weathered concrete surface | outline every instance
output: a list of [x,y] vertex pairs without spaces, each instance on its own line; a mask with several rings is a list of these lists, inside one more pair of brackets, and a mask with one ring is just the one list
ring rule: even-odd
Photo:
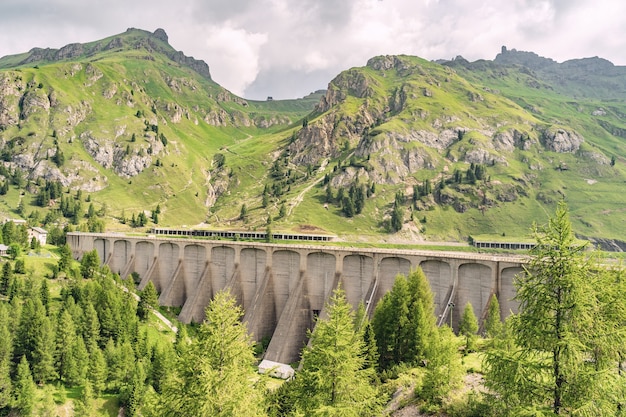
[[385,293],[391,289],[397,274],[406,274],[421,266],[431,285],[439,323],[450,322],[456,327],[466,303],[471,303],[479,320],[483,321],[491,294],[499,295],[502,318],[516,311],[514,277],[523,272],[524,257],[501,256],[456,252],[378,249],[276,244],[128,236],[115,234],[69,233],[67,239],[75,259],[80,259],[85,252],[95,249],[103,263],[124,278],[135,271],[141,278],[140,289],[152,280],[160,294],[159,301],[162,305],[183,307],[178,318],[185,323],[204,319],[204,310],[216,292],[229,289],[244,309],[249,330],[256,340],[271,338],[264,359],[280,363],[292,363],[298,360],[302,347],[307,343],[307,330],[312,329],[317,315],[324,315],[324,303],[340,283],[353,307],[364,301],[369,315]]

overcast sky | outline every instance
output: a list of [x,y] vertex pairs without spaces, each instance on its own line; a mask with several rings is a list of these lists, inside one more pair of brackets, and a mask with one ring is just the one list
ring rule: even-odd
[[608,59],[617,65],[626,65],[626,1],[622,0],[182,0],[175,2],[171,0],[0,0],[0,56],[29,51],[33,47],[61,47],[68,43],[92,41],[123,32],[130,26],[151,31],[162,27],[169,36],[169,42],[176,49],[208,63],[214,80],[234,93],[250,99],[301,97],[315,90],[324,88],[340,71],[365,64],[370,57],[383,54],[408,54],[430,59],[450,59],[460,54],[468,60],[493,59],[503,44],[512,49],[532,51],[560,62],[568,59],[598,56]]

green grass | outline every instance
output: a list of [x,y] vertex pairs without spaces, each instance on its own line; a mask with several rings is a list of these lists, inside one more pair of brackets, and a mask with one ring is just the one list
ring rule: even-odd
[[[82,56],[74,62],[43,62],[2,71],[11,80],[22,78],[21,87],[43,100],[54,92],[56,104],[49,113],[41,109],[0,133],[4,141],[20,136],[27,141],[16,153],[40,147],[40,164],[47,164],[44,149],[55,149],[55,140],[66,157],[63,173],[83,178],[72,182],[68,188],[92,188],[91,197],[97,209],[107,204],[107,230],[131,230],[116,219],[150,212],[160,205],[159,226],[200,225],[230,229],[265,229],[268,215],[275,219],[272,228],[277,231],[315,230],[335,234],[348,241],[366,242],[407,241],[416,237],[432,241],[466,241],[471,234],[491,234],[519,240],[527,237],[533,222],[544,223],[560,199],[567,200],[576,234],[624,240],[623,222],[626,193],[621,192],[626,181],[626,157],[619,128],[626,132],[624,100],[602,101],[587,89],[587,96],[573,98],[551,84],[549,73],[544,80],[513,67],[504,69],[486,63],[469,70],[463,67],[448,68],[416,57],[397,57],[403,65],[379,72],[371,67],[354,68],[339,75],[330,87],[346,97],[326,114],[310,113],[324,93],[318,92],[299,100],[246,101],[233,96],[211,80],[166,58],[172,48],[155,39],[155,52],[147,60],[148,51],[131,47]],[[442,172],[449,178],[455,170],[468,170],[467,154],[484,152],[497,162],[485,164],[491,183],[447,189],[448,196],[472,206],[461,214],[449,205],[415,213],[411,223],[409,202],[405,206],[405,231],[391,236],[385,227],[395,194],[430,178],[434,186]],[[293,184],[278,198],[272,198],[267,208],[260,207],[263,188],[273,182],[267,173],[277,156],[289,149],[290,138],[301,130],[301,119],[308,115],[309,125],[325,120],[333,124],[327,168]],[[303,202],[297,198],[308,186],[348,160],[355,151],[364,170],[360,174],[363,181],[376,180],[377,194],[367,201],[363,213],[347,219],[334,204],[324,208],[324,188],[316,186],[305,192]],[[147,135],[146,125],[158,124],[159,133],[167,137],[167,145],[138,176],[126,178],[95,162],[86,150],[81,135],[92,135],[103,147],[147,154],[154,133]],[[577,154],[548,153],[540,144],[544,130],[560,127],[578,132],[586,139]],[[438,134],[445,129],[456,134],[457,129],[470,130],[445,150],[411,139],[416,132]],[[489,135],[516,131],[533,144],[529,149],[508,151],[495,148]],[[13,217],[21,197],[27,204],[26,215],[35,210],[44,215],[46,210],[32,206],[32,198],[13,189],[0,200],[0,212]],[[423,158],[428,169],[414,169],[402,178],[388,167],[404,164],[408,154]],[[147,32],[134,30],[118,36],[127,47],[151,36]],[[213,159],[216,153],[224,154],[227,163],[221,172],[214,170]],[[498,198],[513,187],[521,188],[516,199],[510,203]],[[9,68],[24,57],[8,57],[0,60],[0,68]],[[485,192],[494,203],[479,211],[480,192]],[[599,155],[617,157],[615,166],[593,161]],[[289,217],[277,219],[280,205],[294,206]],[[253,125],[257,120],[281,121],[265,130]],[[237,218],[244,202],[250,212],[245,223]],[[69,120],[68,107],[75,113],[84,112],[84,121]],[[303,175],[308,167],[291,163],[288,168]],[[226,188],[214,204],[211,198],[216,187]],[[107,45],[113,37],[84,46]],[[607,110],[604,116],[591,115],[598,107]],[[7,103],[19,104],[19,97],[9,96]],[[219,126],[212,126],[204,120],[219,120]],[[90,79],[93,72],[103,75],[97,80]],[[611,126],[619,134],[611,134],[605,126]],[[300,155],[289,154],[290,161]]]

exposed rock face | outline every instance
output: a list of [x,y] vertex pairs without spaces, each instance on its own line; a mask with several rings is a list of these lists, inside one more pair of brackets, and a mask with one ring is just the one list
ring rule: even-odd
[[529,150],[533,142],[529,137],[520,132],[516,129],[512,129],[497,133],[493,137],[493,141],[495,149],[510,152],[514,150],[515,148],[523,150]]
[[139,151],[135,150],[130,154],[118,143],[112,140],[97,138],[93,136],[92,132],[84,132],[80,137],[86,150],[94,159],[99,164],[105,168],[110,168],[121,177],[128,178],[134,177],[150,166],[152,162],[152,156],[158,155],[163,149],[162,143],[151,136],[147,138],[149,141],[149,147],[145,150],[142,146]]
[[26,119],[34,113],[43,111],[47,113],[50,109],[50,102],[48,96],[44,90],[40,89],[29,89],[24,95],[21,99],[21,104],[22,110],[20,116],[22,119]]
[[543,136],[544,145],[548,150],[561,153],[572,153],[578,151],[582,142],[584,141],[583,137],[573,131],[569,131],[562,128],[551,128],[544,131]]
[[3,130],[10,126],[16,125],[19,121],[19,104],[21,93],[25,86],[20,76],[17,75],[10,72],[0,73],[0,130]]
[[293,158],[294,163],[299,164],[314,164],[324,158],[335,154],[338,150],[336,142],[333,137],[334,127],[330,117],[324,117],[318,122],[304,127],[298,134],[298,139],[289,146],[289,150]]
[[374,95],[373,87],[369,84],[375,83],[372,79],[368,79],[361,71],[354,70],[350,70],[342,73],[333,80],[331,82],[325,96],[320,101],[317,107],[318,111],[323,112],[327,111],[332,107],[345,99],[349,95],[361,98],[369,97]]

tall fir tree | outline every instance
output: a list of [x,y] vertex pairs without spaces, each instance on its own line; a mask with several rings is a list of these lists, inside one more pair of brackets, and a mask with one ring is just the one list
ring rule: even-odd
[[503,328],[502,323],[500,309],[500,305],[497,296],[493,294],[489,302],[488,310],[484,325],[485,335],[490,338],[493,338],[500,334]]
[[519,314],[510,319],[510,331],[505,333],[506,340],[488,352],[485,362],[486,385],[496,396],[498,410],[509,415],[530,410],[557,415],[576,413],[595,416],[616,415],[619,410],[619,402],[614,395],[616,386],[624,383],[616,365],[619,357],[616,351],[607,350],[598,357],[598,348],[623,345],[625,317],[602,302],[606,292],[602,265],[593,265],[584,252],[584,247],[574,237],[566,204],[560,202],[555,213],[544,228],[534,227],[534,234],[537,244],[531,252],[532,258],[517,282],[517,299],[520,303]]
[[397,277],[391,291],[386,294],[375,309],[372,323],[380,357],[380,370],[388,369],[398,364],[403,363],[413,364],[427,361],[434,353],[431,347],[432,340],[436,335],[436,319],[434,315],[434,305],[432,292],[423,271],[417,269],[409,274],[408,279],[401,275]]
[[459,326],[459,334],[465,337],[466,341],[464,352],[466,354],[475,350],[475,347],[478,329],[478,322],[473,309],[472,304],[469,302],[465,305]]
[[159,406],[160,415],[167,416],[193,415],[198,416],[265,416],[264,398],[260,387],[256,385],[257,378],[253,370],[254,357],[252,344],[245,324],[241,322],[242,310],[238,307],[234,298],[229,292],[221,292],[216,294],[206,310],[206,318],[198,330],[198,338],[183,350],[175,371],[166,380]]
[[296,413],[304,413],[308,415],[340,416],[354,416],[377,415],[381,409],[381,396],[371,383],[374,375],[374,370],[366,366],[365,352],[362,331],[355,329],[354,315],[342,289],[338,288],[333,293],[325,307],[327,318],[319,319],[311,335],[309,344],[302,353],[302,368],[294,381],[290,394],[293,409]]
[[28,361],[25,355],[24,357],[23,355],[18,365],[15,384],[15,397],[14,408],[18,410],[20,416],[32,416],[35,406],[36,386],[33,380]]

